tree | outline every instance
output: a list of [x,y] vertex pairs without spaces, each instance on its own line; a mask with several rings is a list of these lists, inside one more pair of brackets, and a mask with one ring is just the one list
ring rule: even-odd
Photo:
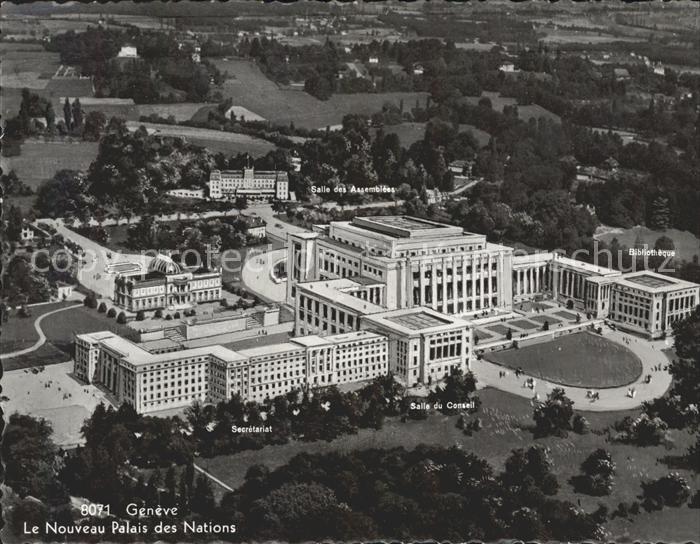
[[83,300],[83,304],[87,307],[93,309],[97,308],[98,306],[97,298],[95,293],[93,292],[89,292]]
[[72,111],[68,96],[66,97],[64,103],[63,109],[64,115],[64,120],[67,131],[71,131],[73,127],[72,115]]
[[19,242],[21,239],[22,228],[24,222],[21,210],[18,206],[11,205],[7,217],[7,236],[10,241]]
[[191,506],[192,511],[205,515],[213,511],[215,506],[215,502],[212,488],[209,478],[203,475],[198,476],[192,495]]
[[667,506],[676,507],[680,506],[686,502],[690,496],[690,488],[686,480],[678,472],[672,472],[667,475],[652,481],[642,482],[643,495],[644,499],[643,505],[648,510],[657,510]]
[[54,218],[71,216],[83,219],[89,217],[94,201],[88,194],[88,181],[83,173],[71,170],[59,170],[53,178],[41,184],[38,189],[35,203],[35,207],[40,216]]
[[576,491],[596,496],[609,495],[612,490],[616,468],[615,464],[610,453],[602,449],[597,449],[588,456],[581,465],[581,474],[572,478],[572,482]]
[[107,317],[112,318],[116,317],[117,313],[116,309],[113,307],[107,311]]
[[14,413],[10,417],[3,436],[2,451],[5,467],[5,484],[9,486],[22,498],[30,496],[52,505],[65,504],[68,500],[67,492],[58,478],[57,449],[51,438],[52,432],[51,426],[45,419],[36,419],[31,416]]
[[235,200],[234,207],[239,210],[243,210],[247,209],[248,205],[248,201],[246,197],[237,197]]
[[99,141],[106,124],[106,115],[100,111],[90,111],[85,117],[85,121],[83,131],[83,139],[90,141]]
[[123,311],[119,313],[117,317],[117,323],[122,324],[126,324],[127,322],[127,318],[125,312],[124,313]]
[[135,317],[136,321],[143,321],[145,318],[145,312],[142,310],[137,311],[137,312]]
[[47,278],[33,268],[30,257],[24,254],[17,254],[12,257],[4,268],[3,273],[3,278],[2,289],[0,293],[12,305],[30,304],[40,302],[45,302],[49,300],[51,291]]
[[52,105],[50,101],[46,107],[44,115],[46,122],[47,130],[52,132],[55,128],[55,118],[56,116]]
[[73,124],[72,128],[76,130],[82,128],[84,118],[83,117],[82,107],[80,103],[79,98],[75,98],[75,99],[72,105],[72,112]]
[[657,230],[665,230],[669,228],[670,224],[670,219],[669,198],[660,195],[654,199],[651,205],[651,209],[650,228]]
[[573,402],[566,395],[563,389],[559,388],[555,388],[547,397],[546,401],[536,406],[533,414],[533,418],[535,422],[535,432],[536,436],[566,436],[571,427],[571,420],[574,414],[573,407]]
[[100,313],[106,313],[107,309],[106,303],[104,301],[99,304],[98,311]]

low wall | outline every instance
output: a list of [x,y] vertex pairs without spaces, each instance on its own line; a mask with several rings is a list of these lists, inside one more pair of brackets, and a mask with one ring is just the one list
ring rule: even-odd
[[565,326],[560,328],[556,327],[547,331],[536,331],[529,333],[526,337],[522,338],[514,337],[510,340],[505,339],[487,343],[474,345],[474,352],[481,352],[485,353],[504,350],[512,348],[513,342],[516,342],[520,348],[545,341],[550,341],[562,336],[582,331],[591,330],[591,323],[596,329],[603,326],[603,320],[599,319],[582,323]]
[[224,320],[218,321],[207,321],[191,324],[185,323],[180,326],[182,335],[189,340],[229,333],[237,331],[245,330],[247,321],[249,317],[248,315],[243,315],[239,316],[233,316]]

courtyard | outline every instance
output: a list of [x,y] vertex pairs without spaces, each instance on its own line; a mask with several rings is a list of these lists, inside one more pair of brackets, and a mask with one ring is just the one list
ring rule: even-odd
[[569,386],[597,388],[619,387],[633,383],[642,374],[642,363],[634,353],[622,345],[590,332],[581,332],[520,348],[490,353],[485,356],[488,360],[513,370],[520,368],[529,376]]

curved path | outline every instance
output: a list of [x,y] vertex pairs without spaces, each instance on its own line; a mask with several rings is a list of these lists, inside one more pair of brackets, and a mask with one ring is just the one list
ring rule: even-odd
[[0,355],[0,358],[7,359],[17,357],[38,350],[46,341],[46,337],[40,325],[44,318],[60,312],[82,306],[79,302],[78,304],[71,305],[48,312],[38,317],[34,323],[34,327],[38,334],[39,338],[33,345],[28,348]]
[[241,274],[241,279],[244,286],[250,291],[258,295],[266,301],[281,303],[285,302],[286,298],[286,288],[287,284],[286,280],[279,283],[275,282],[272,278],[272,267],[281,260],[286,259],[287,254],[286,249],[278,249],[263,253],[250,254],[243,267]]
[[[575,409],[583,411],[611,411],[636,409],[644,402],[663,396],[671,383],[671,375],[662,369],[671,362],[662,351],[671,345],[662,340],[652,342],[617,331],[607,330],[604,337],[620,344],[629,349],[638,356],[642,363],[643,369],[641,376],[632,384],[619,387],[600,389],[581,387],[565,386],[535,377],[536,385],[534,390],[524,386],[525,380],[531,376],[525,373],[516,378],[513,371],[497,364],[483,360],[472,362],[472,369],[477,379],[479,388],[491,387],[530,399],[537,393],[542,402],[554,388],[561,388],[574,403]],[[599,393],[599,399],[595,400],[586,397],[586,393],[590,390]],[[628,390],[631,386],[637,391],[634,398],[628,397]],[[650,384],[643,383],[648,374],[653,376]],[[499,373],[505,369],[508,373],[506,377],[499,377]],[[654,367],[660,365],[662,370],[655,371]]]

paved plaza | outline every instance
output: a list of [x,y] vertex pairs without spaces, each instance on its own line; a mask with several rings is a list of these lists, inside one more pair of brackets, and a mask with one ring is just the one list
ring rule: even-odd
[[58,445],[67,446],[83,443],[80,432],[84,419],[89,417],[99,403],[111,404],[107,395],[96,386],[83,384],[72,376],[73,361],[44,367],[35,374],[31,369],[8,371],[3,374],[3,394],[9,398],[1,402],[6,416],[15,412],[46,418],[52,425],[54,430],[54,440]]

